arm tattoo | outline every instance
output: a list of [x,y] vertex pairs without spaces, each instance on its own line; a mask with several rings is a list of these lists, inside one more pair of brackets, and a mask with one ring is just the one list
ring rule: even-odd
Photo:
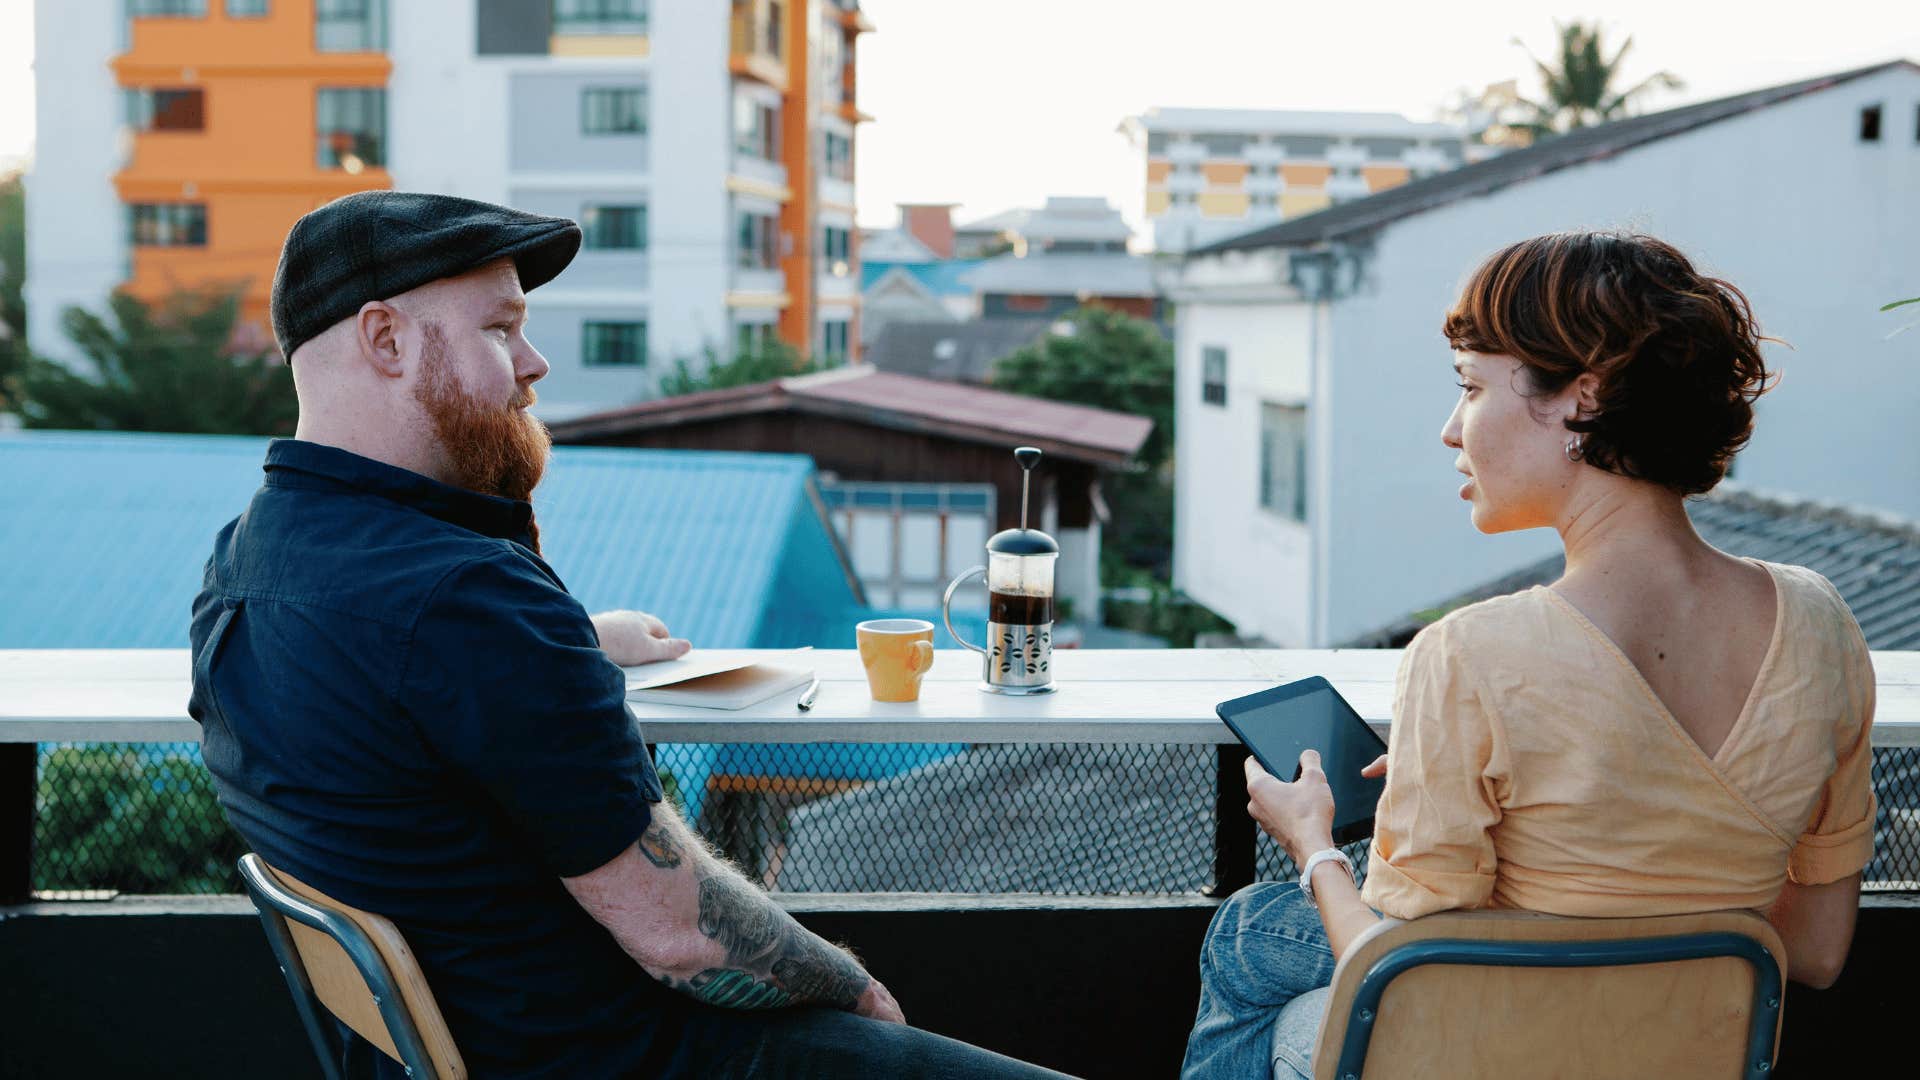
[[851,1010],[872,980],[851,957],[802,927],[763,892],[723,871],[695,864],[699,880],[699,927],[702,934],[724,948],[727,968],[707,970],[679,988],[709,1003],[736,1008],[771,1008],[794,1004],[816,1004]]
[[638,847],[643,856],[656,868],[669,869],[680,866],[683,858],[680,846],[668,829],[656,820],[649,825],[638,842]]

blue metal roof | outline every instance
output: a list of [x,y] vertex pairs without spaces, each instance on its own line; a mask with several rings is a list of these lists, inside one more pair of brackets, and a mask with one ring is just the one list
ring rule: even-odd
[[935,262],[908,263],[904,262],[863,262],[861,287],[864,292],[890,270],[897,267],[909,273],[936,296],[971,295],[975,289],[964,279],[967,273],[988,260],[982,259],[954,259]]
[[[656,613],[675,633],[706,647],[851,646],[853,623],[866,616],[842,567],[827,525],[808,493],[813,464],[803,456],[560,446],[534,500],[547,558],[589,612],[627,606]],[[112,433],[29,432],[0,438],[0,648],[186,647],[189,609],[217,530],[244,509],[261,480],[266,438]]]

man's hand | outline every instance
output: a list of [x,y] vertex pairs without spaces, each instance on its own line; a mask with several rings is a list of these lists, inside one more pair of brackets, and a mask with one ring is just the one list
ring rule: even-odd
[[590,616],[602,649],[615,664],[624,667],[680,658],[689,652],[690,641],[671,637],[664,623],[652,614],[627,610],[615,610]]
[[878,979],[870,979],[867,990],[862,994],[853,1011],[858,1015],[886,1022],[905,1024],[904,1016],[896,1000]]

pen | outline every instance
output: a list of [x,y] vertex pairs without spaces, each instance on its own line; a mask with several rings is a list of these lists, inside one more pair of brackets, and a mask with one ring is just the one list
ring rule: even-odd
[[815,676],[796,703],[799,711],[807,711],[812,708],[820,686],[820,680]]

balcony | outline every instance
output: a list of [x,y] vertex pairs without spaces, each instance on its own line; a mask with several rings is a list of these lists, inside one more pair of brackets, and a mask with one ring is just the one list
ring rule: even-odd
[[[663,766],[692,781],[691,760],[709,760],[700,828],[775,890],[776,898],[809,928],[852,945],[895,992],[915,1024],[1084,1076],[1166,1076],[1175,1072],[1197,994],[1196,949],[1219,892],[1256,877],[1286,879],[1292,870],[1245,822],[1236,753],[1211,713],[1211,703],[1311,671],[1328,674],[1377,728],[1384,729],[1397,652],[1199,651],[1056,653],[1063,691],[1031,712],[971,689],[979,671],[972,656],[942,651],[918,706],[874,706],[848,651],[816,653],[824,687],[813,716],[769,718],[648,706],[643,720]],[[0,909],[0,966],[25,976],[0,981],[10,1075],[318,1075],[250,904],[238,895],[167,896],[49,893]],[[1920,656],[1881,652],[1876,777],[1887,813],[1847,972],[1830,991],[1790,986],[1778,1076],[1881,1075],[1905,1056],[1892,1036],[1907,1019],[1906,988],[1920,958],[1920,849],[1914,845],[1915,761],[1920,755]],[[198,729],[184,714],[188,661],[183,650],[0,651],[0,790],[31,793],[38,770],[41,806],[16,796],[0,823],[0,888],[19,901],[31,876],[45,880],[54,851],[28,852],[35,812],[46,822],[81,770],[58,774],[45,762],[56,746],[103,738],[132,744],[116,763],[183,755]],[[117,821],[187,828],[189,776],[150,771],[121,790]],[[958,835],[951,826],[986,809],[1006,824]],[[785,764],[789,779],[755,788],[746,778]],[[60,887],[112,886],[66,872]],[[858,831],[878,813],[885,832]]]

